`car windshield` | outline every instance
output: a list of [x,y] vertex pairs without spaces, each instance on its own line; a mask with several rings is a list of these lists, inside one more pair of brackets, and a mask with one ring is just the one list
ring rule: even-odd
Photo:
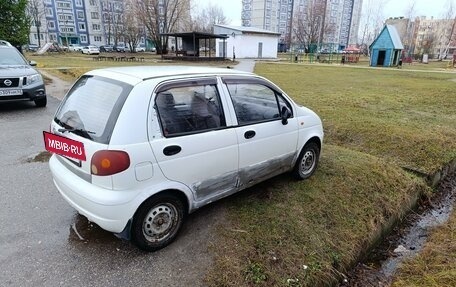
[[28,65],[28,63],[22,56],[15,48],[7,48],[5,49],[0,49],[0,65]]
[[57,112],[54,120],[58,124],[72,132],[100,143],[108,144],[116,121],[122,107],[128,95],[132,88],[130,85],[117,81],[101,77],[93,76],[83,76],[77,81],[63,101]]

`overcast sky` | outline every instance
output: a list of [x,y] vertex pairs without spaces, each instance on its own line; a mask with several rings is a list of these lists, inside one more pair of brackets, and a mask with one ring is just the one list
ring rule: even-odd
[[[218,5],[223,9],[225,16],[231,20],[231,25],[241,25],[241,19],[242,1],[240,0],[192,0],[195,7],[199,7],[200,9],[206,6],[210,3]],[[416,12],[416,16],[433,16],[437,18],[442,18],[444,7],[447,7],[448,1],[456,2],[456,0],[415,0],[416,4],[415,8]],[[384,0],[387,2],[384,8],[385,19],[390,17],[403,16],[408,7],[413,0]],[[363,0],[365,5],[369,0]],[[378,0],[370,0],[374,2]]]

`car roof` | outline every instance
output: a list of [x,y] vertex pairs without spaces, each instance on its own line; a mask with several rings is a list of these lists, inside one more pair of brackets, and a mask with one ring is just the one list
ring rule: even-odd
[[90,75],[106,76],[117,79],[121,79],[123,81],[134,85],[143,80],[156,78],[181,76],[216,75],[253,75],[252,73],[244,72],[237,70],[231,69],[207,67],[193,66],[129,66],[127,67],[114,67],[94,70],[86,73]]

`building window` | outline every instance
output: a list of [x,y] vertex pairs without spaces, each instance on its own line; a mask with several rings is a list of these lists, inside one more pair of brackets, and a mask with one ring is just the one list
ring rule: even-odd
[[80,35],[80,38],[81,42],[86,43],[87,41],[87,36],[85,35]]
[[49,29],[54,30],[55,28],[55,23],[53,21],[49,21],[51,22],[48,22],[48,27]]
[[83,6],[82,1],[83,0],[76,0],[75,3],[76,6],[81,6],[79,7]]
[[79,30],[86,30],[86,27],[84,23],[79,23],[78,26]]
[[91,18],[94,19],[99,19],[99,13],[97,12],[91,12]]
[[101,25],[99,24],[92,24],[92,29],[95,31],[100,31],[101,29]]
[[67,9],[71,8],[71,4],[68,2],[57,2],[57,7],[60,8],[69,8]]
[[84,11],[77,11],[77,18],[83,20],[84,18]]
[[50,41],[56,41],[56,37],[57,38],[55,34],[49,34],[49,37]]
[[94,36],[94,41],[97,42],[101,42],[102,41],[102,37],[100,36]]
[[96,1],[94,0],[90,0],[89,4],[91,5],[89,6],[97,6],[96,3]]
[[46,16],[53,16],[53,12],[52,8],[46,8]]

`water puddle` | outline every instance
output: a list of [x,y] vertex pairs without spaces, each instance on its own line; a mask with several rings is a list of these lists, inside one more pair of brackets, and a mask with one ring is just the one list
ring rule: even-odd
[[341,286],[361,286],[365,287],[374,286],[390,286],[393,277],[397,269],[403,261],[418,254],[422,249],[431,230],[435,227],[439,226],[448,221],[456,201],[456,174],[453,174],[440,184],[438,194],[428,202],[423,202],[415,213],[408,215],[403,224],[393,230],[384,240],[380,246],[373,250],[366,261],[358,264]]

